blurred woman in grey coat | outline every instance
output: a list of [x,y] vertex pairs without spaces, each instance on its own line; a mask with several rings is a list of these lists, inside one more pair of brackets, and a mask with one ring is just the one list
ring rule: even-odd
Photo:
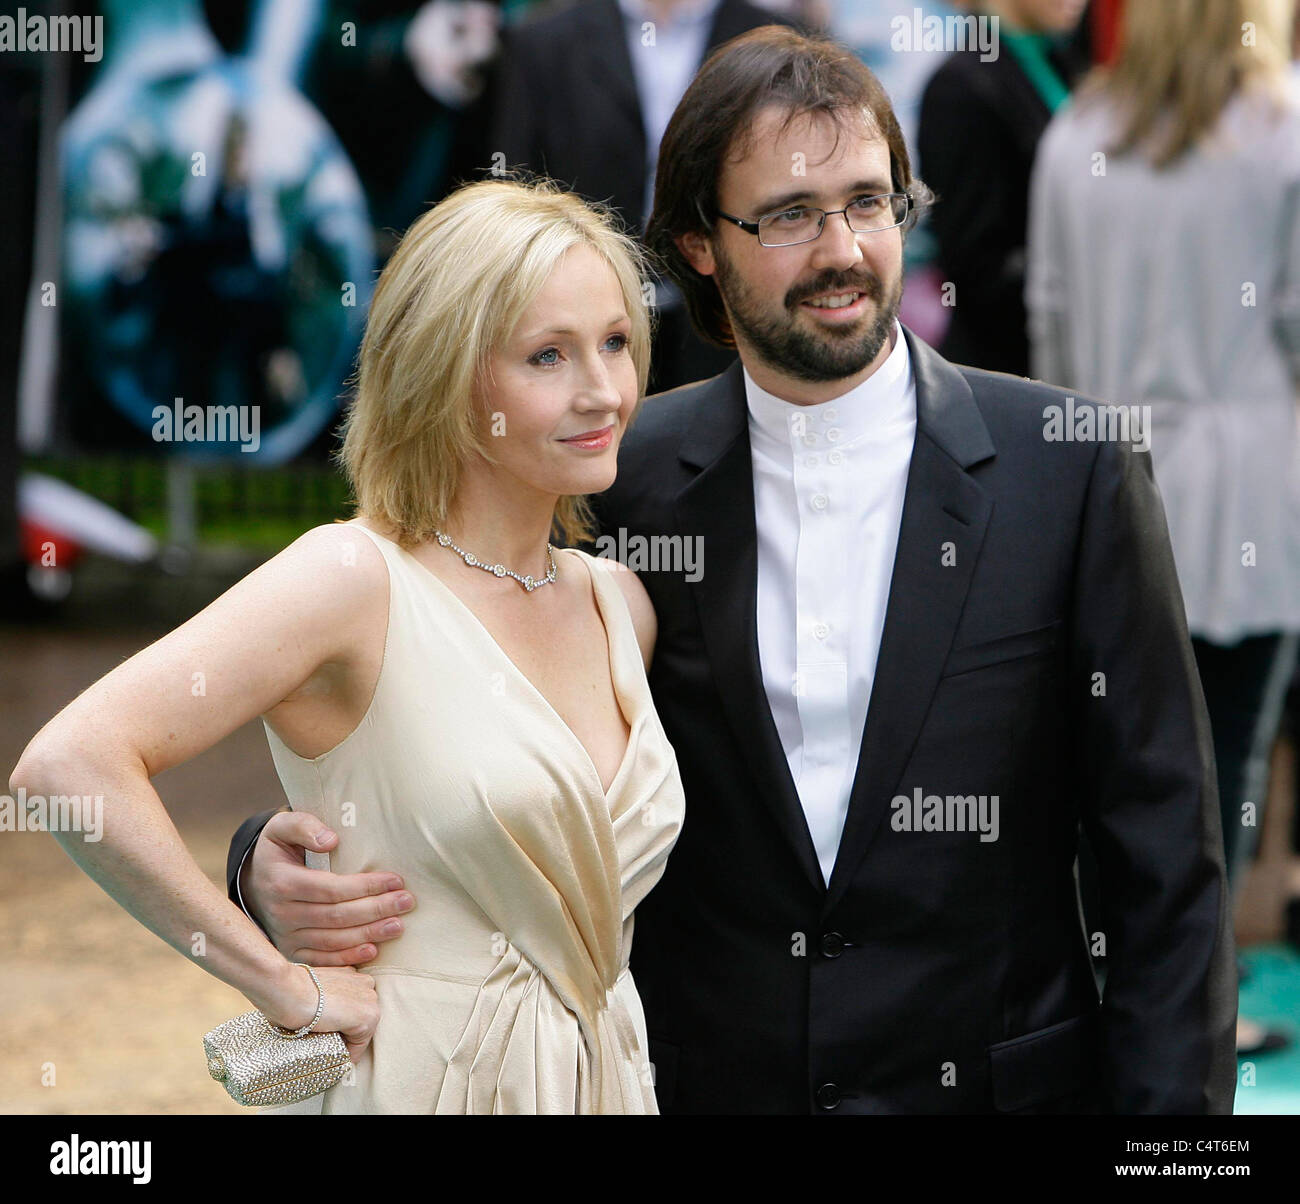
[[[1214,735],[1229,881],[1253,831],[1266,786],[1257,770],[1274,738],[1300,627],[1300,481],[1297,472],[1297,399],[1300,394],[1300,83],[1287,71],[1295,0],[1168,0],[1126,5],[1123,43],[1115,64],[1092,75],[1050,124],[1039,147],[1031,189],[1026,295],[1034,375],[1117,405],[1139,406],[1168,523]],[[1256,1051],[1286,1043],[1242,1021],[1238,1047]]]

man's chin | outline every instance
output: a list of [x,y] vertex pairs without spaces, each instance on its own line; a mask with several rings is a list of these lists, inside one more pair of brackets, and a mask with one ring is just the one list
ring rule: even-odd
[[865,368],[880,354],[881,350],[890,346],[892,323],[881,339],[875,327],[874,315],[867,315],[857,321],[834,327],[818,323],[816,319],[810,319],[814,329],[805,329],[806,337],[827,354],[817,357],[820,366],[827,374],[820,379],[828,380],[853,375]]
[[[794,307],[798,315],[795,319],[796,326],[804,331],[807,336],[820,339],[827,345],[839,346],[852,339],[866,340],[874,329],[881,324],[880,310],[873,304],[854,319],[848,320],[823,319],[801,303]],[[892,332],[893,322],[892,316],[885,327]],[[890,339],[887,333],[886,342]]]

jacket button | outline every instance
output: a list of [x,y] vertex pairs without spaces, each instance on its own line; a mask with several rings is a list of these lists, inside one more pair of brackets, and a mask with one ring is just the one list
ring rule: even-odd
[[822,1109],[829,1110],[835,1109],[841,1101],[841,1091],[835,1083],[826,1083],[819,1087],[816,1093],[817,1102]]
[[821,939],[821,953],[828,958],[835,958],[841,955],[845,947],[846,943],[842,935],[836,932],[831,932],[823,935]]

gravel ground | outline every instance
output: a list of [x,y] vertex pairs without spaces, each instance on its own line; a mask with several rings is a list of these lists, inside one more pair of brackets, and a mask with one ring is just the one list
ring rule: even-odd
[[[241,994],[197,968],[136,921],[75,865],[51,836],[43,833],[0,832],[0,1112],[37,1114],[134,1113],[253,1113],[235,1104],[207,1074],[201,1041],[208,1029],[250,1006]],[[162,630],[88,634],[49,628],[0,628],[0,762],[6,778],[29,738],[62,706],[104,673],[162,634]],[[204,755],[159,777],[155,784],[185,842],[205,873],[224,890],[224,860],[229,837],[245,815],[283,801],[260,721],[241,729]]]

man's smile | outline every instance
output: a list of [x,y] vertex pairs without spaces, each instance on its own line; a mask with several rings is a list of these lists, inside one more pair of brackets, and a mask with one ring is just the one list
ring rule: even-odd
[[871,298],[865,293],[858,291],[849,291],[840,293],[821,294],[798,303],[800,308],[814,313],[819,322],[834,325],[842,325],[854,322],[865,313]]
[[815,307],[836,308],[841,308],[857,300],[862,294],[854,292],[833,295],[814,298],[804,302]]

